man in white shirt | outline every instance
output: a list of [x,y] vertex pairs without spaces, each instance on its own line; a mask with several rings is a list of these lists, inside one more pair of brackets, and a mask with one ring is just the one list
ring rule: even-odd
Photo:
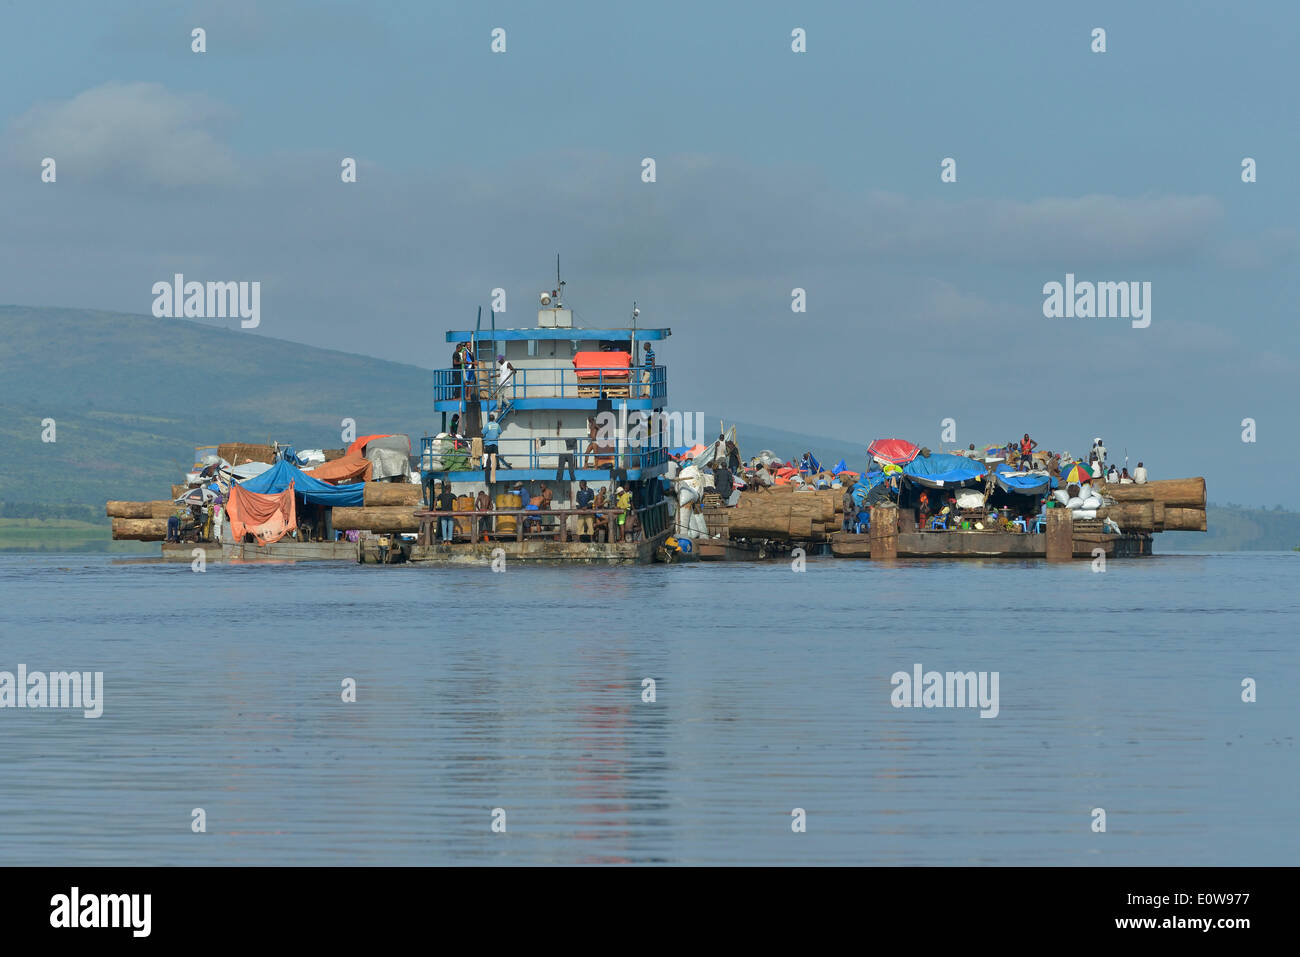
[[1117,484],[1120,479],[1119,473],[1114,464],[1112,464],[1106,474],[1106,480],[1108,484]]
[[504,355],[497,355],[497,369],[498,389],[503,390],[508,384],[515,371],[514,367],[506,360]]
[[1133,474],[1133,479],[1136,484],[1146,484],[1148,480],[1148,474],[1142,462],[1139,462]]

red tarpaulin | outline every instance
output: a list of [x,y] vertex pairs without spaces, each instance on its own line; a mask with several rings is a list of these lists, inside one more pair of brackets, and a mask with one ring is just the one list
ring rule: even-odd
[[905,440],[899,439],[880,439],[874,441],[867,449],[868,455],[898,465],[902,465],[914,460],[920,451],[919,447]]
[[629,373],[631,357],[629,353],[622,351],[586,351],[577,353],[572,357],[577,379],[596,379],[603,375],[607,377],[626,377]]
[[293,482],[288,488],[278,493],[264,494],[246,491],[236,484],[232,489],[226,508],[235,542],[242,542],[247,533],[252,533],[257,542],[264,545],[277,542],[296,526],[296,509]]

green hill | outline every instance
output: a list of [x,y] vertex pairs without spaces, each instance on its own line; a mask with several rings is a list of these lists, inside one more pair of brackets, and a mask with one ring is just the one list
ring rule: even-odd
[[[227,441],[287,442],[299,448],[340,446],[341,419],[354,418],[357,432],[404,432],[415,438],[438,429],[441,417],[432,409],[432,379],[427,369],[178,320],[83,310],[0,306],[0,436],[5,452],[0,474],[0,503],[84,504],[101,511],[105,499],[145,500],[160,497],[192,465],[195,447]],[[811,448],[829,465],[843,456],[861,466],[863,447],[824,437],[809,438],[741,423],[738,428],[742,448],[748,455],[766,447],[792,458]],[[412,346],[412,354],[443,357],[447,350],[440,336]],[[56,421],[56,443],[41,442],[42,419]],[[705,425],[711,431],[720,417],[706,414]]]

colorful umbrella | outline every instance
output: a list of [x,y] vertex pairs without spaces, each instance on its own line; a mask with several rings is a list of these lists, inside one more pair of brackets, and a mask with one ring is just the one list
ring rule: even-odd
[[1081,462],[1076,462],[1061,470],[1061,482],[1064,484],[1078,484],[1092,481],[1093,477],[1091,470],[1087,465]]
[[919,447],[905,440],[899,439],[877,439],[867,449],[868,455],[883,461],[899,465],[905,464],[915,459],[920,451]]
[[174,504],[186,506],[193,505],[204,505],[214,501],[218,496],[208,488],[200,487],[189,490],[174,500]]

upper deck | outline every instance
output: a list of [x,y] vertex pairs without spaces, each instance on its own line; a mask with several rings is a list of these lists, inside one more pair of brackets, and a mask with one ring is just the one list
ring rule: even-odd
[[[671,335],[671,328],[600,329],[540,326],[534,328],[454,330],[445,333],[448,344],[468,343],[476,360],[470,368],[451,366],[434,370],[434,407],[441,412],[460,411],[465,400],[477,400],[485,413],[501,407],[523,410],[598,410],[603,400],[615,400],[633,410],[659,409],[667,405],[667,367],[645,361],[644,348],[648,342],[661,341]],[[503,373],[494,360],[503,356],[511,368]],[[580,370],[573,360],[581,353],[589,354]],[[599,360],[601,352],[611,355],[608,366]]]

